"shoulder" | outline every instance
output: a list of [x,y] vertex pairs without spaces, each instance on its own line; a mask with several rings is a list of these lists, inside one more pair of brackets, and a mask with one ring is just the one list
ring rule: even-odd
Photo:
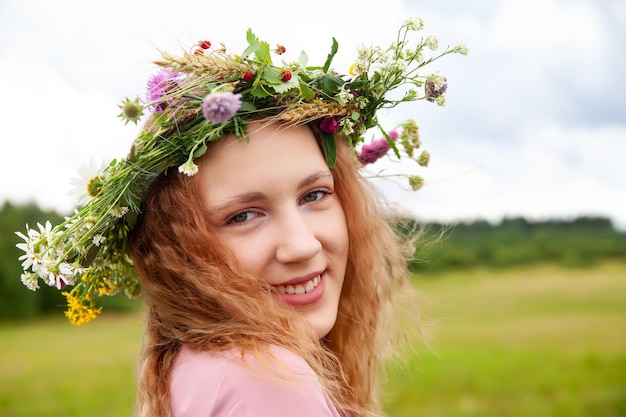
[[170,404],[174,417],[218,416],[222,417],[252,417],[270,415],[275,417],[288,416],[320,416],[337,417],[338,413],[322,388],[313,370],[301,357],[286,349],[274,346],[263,353],[254,357],[231,351],[218,353],[193,351],[187,348],[182,348],[172,370],[170,382]]

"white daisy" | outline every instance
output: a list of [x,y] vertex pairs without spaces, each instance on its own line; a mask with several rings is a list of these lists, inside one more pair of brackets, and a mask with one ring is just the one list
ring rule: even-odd
[[33,291],[35,291],[39,288],[38,275],[34,273],[23,273],[21,276],[21,280],[24,285],[29,289]]
[[94,190],[95,181],[103,178],[104,172],[107,165],[105,162],[98,163],[92,160],[87,164],[80,166],[77,171],[79,176],[69,180],[73,188],[69,192],[70,197],[74,198],[78,206],[84,205],[92,199],[95,195]]

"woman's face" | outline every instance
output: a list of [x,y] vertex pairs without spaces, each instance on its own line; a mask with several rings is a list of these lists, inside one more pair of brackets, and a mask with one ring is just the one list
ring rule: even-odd
[[230,136],[211,145],[206,155],[198,161],[201,192],[211,222],[234,254],[244,271],[260,278],[272,286],[275,294],[299,312],[313,328],[318,338],[324,337],[331,329],[336,321],[339,299],[345,275],[349,241],[344,211],[334,191],[334,179],[311,131],[304,126],[286,128],[274,125],[263,126],[258,123],[251,123],[248,128],[249,142]]

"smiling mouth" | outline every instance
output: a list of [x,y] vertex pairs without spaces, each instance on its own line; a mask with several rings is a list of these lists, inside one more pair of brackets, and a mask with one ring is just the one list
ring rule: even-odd
[[277,293],[282,295],[286,294],[293,295],[299,295],[306,294],[312,291],[320,284],[322,276],[318,275],[310,280],[299,284],[293,285],[279,285],[274,287]]

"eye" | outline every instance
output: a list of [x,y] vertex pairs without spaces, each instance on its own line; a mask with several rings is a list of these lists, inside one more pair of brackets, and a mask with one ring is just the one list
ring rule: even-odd
[[254,212],[250,211],[244,211],[237,213],[230,217],[227,221],[228,224],[239,224],[244,223],[251,220],[257,216],[258,214]]
[[331,194],[333,193],[327,190],[315,190],[306,194],[301,198],[301,202],[304,203],[311,203],[320,200],[326,196]]

